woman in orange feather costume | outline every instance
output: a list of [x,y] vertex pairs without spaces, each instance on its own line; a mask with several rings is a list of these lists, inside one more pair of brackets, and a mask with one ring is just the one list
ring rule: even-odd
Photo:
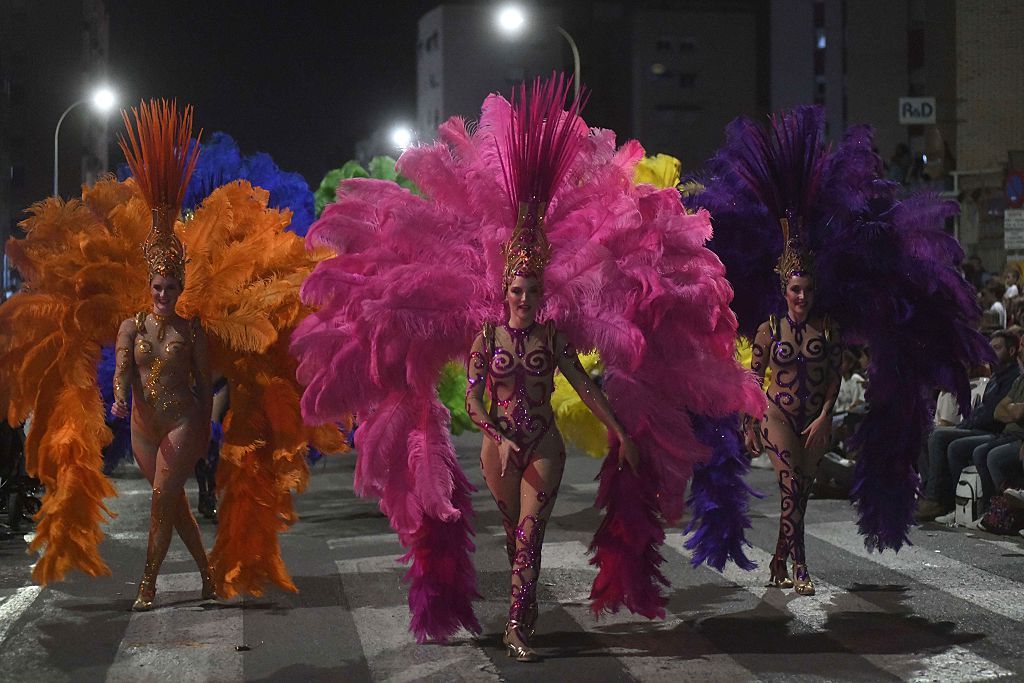
[[[193,376],[202,365],[201,339],[206,338],[210,369],[228,379],[233,403],[226,420],[220,472],[220,523],[204,590],[227,598],[241,593],[260,595],[268,583],[295,591],[281,557],[277,535],[295,520],[291,493],[303,490],[309,476],[304,457],[308,443],[327,453],[346,449],[337,427],[310,427],[301,420],[294,362],[287,352],[293,328],[311,311],[298,300],[299,284],[326,252],[306,253],[302,239],[286,231],[291,212],[267,208],[269,193],[242,180],[217,188],[186,222],[179,221],[173,204],[161,216],[164,246],[175,236],[188,254],[183,277],[148,277],[159,250],[151,246],[148,260],[141,249],[152,226],[150,205],[181,196],[166,187],[168,177],[184,184],[189,150],[186,120],[166,102],[153,102],[137,116],[134,157],[143,164],[126,183],[103,179],[72,200],[48,199],[29,208],[30,217],[21,224],[26,238],[8,242],[6,253],[25,279],[25,289],[0,306],[0,408],[14,425],[34,415],[25,450],[29,472],[41,479],[47,491],[31,551],[43,551],[32,576],[40,584],[61,580],[71,568],[96,576],[111,573],[99,554],[104,515],[111,515],[102,500],[116,493],[102,473],[102,449],[111,439],[94,373],[103,346],[112,344],[120,331],[137,333],[136,314],[153,306],[153,284],[185,285],[174,307],[168,293],[160,292],[156,314],[173,318],[142,317],[145,334],[135,336],[119,397],[134,384],[138,453],[152,459],[153,446],[174,421],[151,419],[165,398],[194,402],[203,419],[189,423],[182,452],[168,453],[176,474],[180,462],[194,463],[188,444],[206,438],[209,417],[200,376],[185,395],[180,374],[171,375],[172,357],[157,376],[164,384],[155,406],[146,399],[153,372],[141,375],[135,363],[151,365],[152,357],[138,349],[140,340],[149,341],[160,356],[177,356]],[[186,538],[192,533],[170,490],[179,488],[170,471],[161,475],[158,458],[154,470],[141,461],[143,471],[159,479],[161,510],[176,510]],[[159,547],[151,545],[145,578],[150,578]],[[163,153],[141,151],[163,139]],[[169,526],[162,526],[154,541],[170,535]]]

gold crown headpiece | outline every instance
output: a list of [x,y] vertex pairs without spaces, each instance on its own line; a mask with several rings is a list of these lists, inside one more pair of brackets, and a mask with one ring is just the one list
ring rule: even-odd
[[550,246],[545,234],[544,219],[545,204],[521,202],[519,206],[517,221],[510,240],[503,246],[503,254],[505,258],[505,266],[503,276],[503,286],[506,290],[516,276],[534,276],[542,283],[544,270],[549,262],[551,253]]
[[789,279],[795,275],[804,275],[809,276],[813,275],[813,257],[803,244],[799,232],[799,222],[797,234],[791,234],[789,217],[780,218],[780,225],[783,235],[783,251],[774,270],[779,276],[783,290],[788,284]]
[[127,129],[127,139],[121,135],[119,142],[140,192],[148,203],[152,216],[152,228],[143,246],[143,251],[148,267],[150,280],[157,275],[176,278],[184,286],[185,265],[187,261],[183,244],[173,231],[179,216],[186,189],[198,159],[199,145],[191,142],[193,110],[189,105],[179,112],[175,103],[163,99],[140,103],[139,109],[133,107],[134,127],[126,112],[121,113]]

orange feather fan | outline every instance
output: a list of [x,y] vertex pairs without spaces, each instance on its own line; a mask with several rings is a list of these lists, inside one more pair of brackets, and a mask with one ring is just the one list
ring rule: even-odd
[[[13,425],[33,415],[26,450],[29,473],[40,478],[47,489],[31,551],[43,551],[32,577],[41,585],[62,579],[71,568],[93,575],[110,574],[99,553],[104,515],[111,515],[102,500],[116,493],[102,473],[101,448],[111,440],[94,374],[102,346],[112,344],[120,322],[149,306],[147,267],[140,248],[152,224],[141,183],[104,180],[84,189],[82,198],[65,202],[53,197],[29,208],[30,217],[19,225],[27,235],[7,243],[8,256],[25,278],[25,289],[0,306],[0,407]],[[315,264],[329,254],[306,252],[301,238],[285,231],[291,214],[267,207],[268,193],[241,180],[215,190],[188,223],[174,225],[190,255],[187,285],[177,308],[184,317],[198,316],[209,336],[213,369],[228,378],[232,396],[221,461],[221,520],[212,557],[221,595],[260,594],[268,583],[295,590],[281,559],[277,536],[295,517],[291,495],[304,487],[309,476],[304,457],[307,442],[328,453],[345,450],[344,440],[336,427],[310,427],[301,422],[294,360],[286,353],[292,330],[310,312],[299,300],[299,285]]]

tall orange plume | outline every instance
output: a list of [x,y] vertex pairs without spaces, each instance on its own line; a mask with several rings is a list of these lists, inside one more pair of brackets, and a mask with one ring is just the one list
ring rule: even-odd
[[193,110],[190,104],[179,114],[176,101],[161,100],[142,101],[138,109],[133,107],[134,127],[126,111],[121,111],[128,138],[120,135],[119,142],[136,183],[151,209],[166,208],[170,210],[170,215],[176,217],[180,212],[186,189],[197,162],[199,149],[198,144],[191,146]]

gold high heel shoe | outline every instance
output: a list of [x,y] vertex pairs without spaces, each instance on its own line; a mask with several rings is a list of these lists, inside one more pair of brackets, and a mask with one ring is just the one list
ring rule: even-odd
[[138,595],[132,606],[131,611],[136,612],[152,611],[154,605],[156,589],[154,580],[144,577],[140,582]]
[[209,566],[207,568],[201,571],[200,574],[202,581],[202,589],[201,596],[202,600],[209,600],[217,598],[216,587]]
[[[503,642],[506,647],[507,656],[514,659],[519,662],[531,663],[540,661],[540,657],[528,645],[523,637],[521,626],[518,622],[513,621],[509,621],[503,638]],[[510,642],[514,633],[522,644]]]
[[785,559],[774,556],[769,565],[770,573],[770,577],[767,584],[768,587],[775,587],[784,589],[793,587],[793,580],[788,576]]
[[793,574],[793,586],[796,593],[803,596],[811,596],[815,595],[815,588],[813,582],[810,578],[805,564],[798,564],[794,563]]

